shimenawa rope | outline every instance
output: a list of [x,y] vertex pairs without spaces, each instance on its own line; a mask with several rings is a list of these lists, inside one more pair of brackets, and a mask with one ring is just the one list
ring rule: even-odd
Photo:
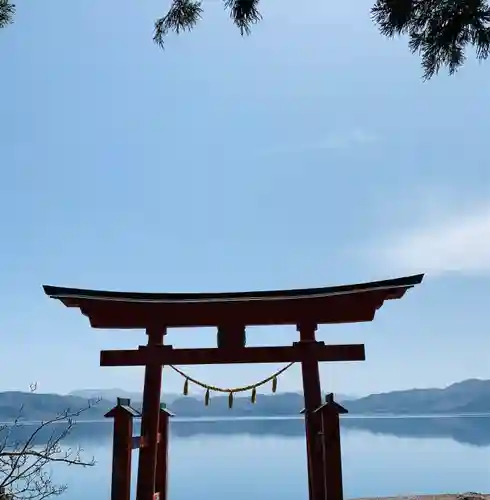
[[256,402],[256,389],[272,381],[272,391],[274,394],[277,390],[277,377],[283,373],[295,363],[293,361],[270,376],[260,381],[250,385],[234,388],[222,388],[204,383],[192,377],[191,377],[181,370],[173,365],[167,365],[173,370],[185,378],[183,393],[184,395],[188,395],[189,382],[191,382],[205,389],[206,389],[205,400],[205,406],[209,405],[210,397],[210,391],[216,392],[227,393],[229,394],[228,402],[231,409],[233,405],[233,395],[236,393],[244,392],[252,390],[251,400],[252,404]]

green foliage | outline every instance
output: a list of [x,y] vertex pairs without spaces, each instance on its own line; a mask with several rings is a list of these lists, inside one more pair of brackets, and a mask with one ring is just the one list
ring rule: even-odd
[[[156,21],[155,25],[154,40],[160,47],[164,48],[164,39],[169,32],[179,33],[183,31],[189,31],[193,29],[202,16],[203,10],[201,0],[173,0],[171,5],[166,15]],[[258,9],[259,0],[224,0],[224,8],[229,11],[231,18],[235,25],[239,28],[241,35],[250,34],[252,25],[258,22],[262,19],[261,15]]]
[[397,35],[408,35],[410,51],[421,55],[425,79],[429,79],[440,71],[441,67],[447,67],[451,75],[465,62],[467,46],[474,46],[478,60],[487,59],[490,51],[490,9],[486,0],[377,0],[371,12],[373,20],[383,35],[390,37]]
[[13,18],[15,13],[15,5],[11,4],[8,0],[0,0],[0,28],[2,28],[13,22]]
[[[478,60],[486,60],[490,52],[490,8],[487,0],[377,0],[371,11],[372,19],[384,36],[391,37],[402,35],[408,36],[409,48],[412,52],[421,56],[425,79],[430,79],[444,67],[452,74],[465,63],[468,48],[474,48]],[[153,41],[162,48],[168,34],[192,30],[201,19],[203,13],[202,0],[173,0],[167,14],[155,22]],[[223,0],[223,5],[242,35],[250,34],[252,26],[262,19],[259,9],[259,0]],[[7,0],[0,0],[0,29],[12,22],[16,7]]]
[[169,10],[166,15],[155,22],[154,42],[163,48],[165,35],[166,36],[171,30],[178,34],[182,31],[190,31],[197,23],[201,19],[202,9],[200,1],[190,0],[174,0]]
[[[388,37],[399,35],[409,35],[409,50],[421,56],[425,79],[429,79],[440,71],[441,67],[447,67],[451,75],[465,62],[467,46],[473,46],[478,59],[482,60],[488,57],[490,50],[490,9],[486,0],[377,0],[371,11],[372,18],[382,34]],[[203,10],[200,1],[192,0],[174,0],[167,15],[157,21],[155,28],[155,41],[163,47],[164,37],[171,31],[178,33],[185,30],[191,30],[201,18]],[[228,10],[233,21],[238,27],[242,35],[250,33],[252,25],[262,20],[258,7],[259,0],[224,0],[224,7]]]
[[225,0],[224,4],[226,9],[230,11],[230,16],[234,23],[239,29],[242,36],[245,34],[250,34],[252,25],[260,21],[262,17],[258,9],[259,0]]

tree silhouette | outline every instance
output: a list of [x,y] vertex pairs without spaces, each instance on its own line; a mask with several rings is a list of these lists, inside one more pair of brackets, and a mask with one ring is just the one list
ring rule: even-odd
[[383,35],[390,37],[398,35],[407,35],[409,39],[409,47],[412,53],[417,53],[421,55],[424,72],[424,78],[428,79],[437,74],[442,67],[447,67],[451,75],[465,62],[467,46],[473,46],[476,52],[476,57],[481,60],[487,59],[490,48],[490,9],[486,0],[378,0],[371,11],[373,20]]
[[[473,46],[478,59],[482,60],[488,57],[490,49],[490,9],[487,0],[377,0],[371,11],[372,19],[382,34],[388,37],[407,35],[409,39],[409,48],[413,53],[420,54],[425,79],[429,79],[440,71],[441,67],[447,67],[451,75],[465,62],[467,46]],[[170,31],[177,33],[192,29],[202,17],[202,2],[198,0],[173,0],[170,8],[166,15],[155,23],[154,41],[162,48],[166,37]],[[252,25],[260,21],[261,17],[258,7],[259,0],[224,0],[224,6],[229,12],[233,22],[237,25],[242,35],[250,33]]]
[[[490,50],[490,8],[487,0],[377,0],[371,11],[372,19],[382,34],[388,37],[407,36],[409,41],[409,48],[412,53],[421,55],[424,79],[429,79],[435,75],[444,67],[452,74],[465,63],[468,49],[473,49],[478,60],[487,60]],[[170,7],[166,14],[155,22],[153,39],[156,44],[163,48],[168,33],[179,33],[192,30],[203,16],[202,0],[172,0]],[[242,35],[250,34],[252,26],[262,19],[259,9],[259,0],[223,0],[223,5]],[[0,0],[0,28],[12,22],[16,7],[7,0]]]
[[0,0],[0,28],[6,27],[5,26],[12,23],[15,12],[15,5],[11,4],[8,0]]

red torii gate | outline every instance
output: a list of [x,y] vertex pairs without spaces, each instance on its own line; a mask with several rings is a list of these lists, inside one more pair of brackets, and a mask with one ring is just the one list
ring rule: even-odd
[[[325,427],[327,421],[323,416],[319,368],[319,361],[365,361],[364,345],[326,345],[315,338],[317,325],[371,321],[385,300],[401,298],[408,289],[422,282],[423,275],[366,283],[322,288],[253,292],[172,294],[115,292],[44,286],[45,293],[52,298],[59,299],[65,306],[78,308],[90,321],[91,327],[113,329],[146,329],[148,344],[133,350],[101,351],[100,366],[145,366],[140,449],[136,498],[140,500],[154,500],[156,478],[162,372],[164,365],[301,362],[305,405],[305,420],[310,500],[326,500],[328,492],[327,484],[342,485],[341,477],[329,482],[327,466],[341,474],[340,462],[332,465],[332,460],[340,461],[340,446],[337,453],[325,454]],[[295,325],[300,335],[300,341],[290,346],[266,347],[246,347],[245,327],[257,325]],[[218,348],[175,349],[163,341],[168,328],[212,326],[218,328]],[[329,500],[341,500],[342,491],[330,491]],[[166,500],[166,491],[160,492],[161,500]],[[130,485],[127,478],[122,478],[122,484]]]

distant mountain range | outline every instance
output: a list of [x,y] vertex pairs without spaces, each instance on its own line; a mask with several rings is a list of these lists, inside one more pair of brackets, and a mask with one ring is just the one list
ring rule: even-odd
[[[348,396],[336,395],[336,399],[348,409],[350,414],[359,415],[413,415],[490,413],[490,380],[469,379],[449,386],[443,389],[416,389],[375,394],[353,400]],[[75,391],[69,395],[44,394],[15,392],[0,392],[0,421],[10,421],[17,417],[22,406],[22,417],[28,420],[44,420],[67,409],[75,411],[87,405],[87,399],[102,398],[97,404],[79,416],[79,420],[99,419],[113,406],[117,397],[130,397],[136,410],[140,408],[141,396],[137,393],[130,393],[116,389],[110,390],[85,390]],[[205,407],[201,398],[192,396],[165,395],[164,400],[178,417],[267,416],[287,416],[298,415],[304,405],[302,393],[279,393],[277,394],[258,394],[256,404],[251,404],[249,397],[235,397],[232,411],[228,407],[228,397],[212,394],[209,406]]]
[[350,413],[377,414],[450,414],[490,413],[490,380],[471,379],[453,384],[443,389],[416,389],[392,392],[381,394],[374,394],[349,402],[348,407]]
[[[112,389],[86,389],[76,390],[69,393],[69,396],[74,396],[86,399],[99,399],[101,398],[109,401],[116,402],[117,398],[129,398],[133,402],[142,402],[142,393],[122,390],[120,389],[114,388]],[[162,398],[169,404],[183,395],[180,394],[162,394]],[[197,398],[200,396],[194,396]]]
[[[134,403],[140,403],[142,400],[142,393],[126,391],[114,388],[115,389],[86,389],[76,390],[69,393],[69,396],[74,396],[86,399],[104,399],[110,401],[116,402],[117,398],[129,398]],[[183,397],[182,394],[162,393],[162,399],[170,406],[174,401]],[[357,397],[352,395],[336,394],[336,399],[343,401],[348,401],[358,399]],[[192,394],[192,398],[203,401],[205,392],[206,391],[197,389],[197,394]],[[299,392],[297,393],[290,393],[293,394],[300,394]]]

